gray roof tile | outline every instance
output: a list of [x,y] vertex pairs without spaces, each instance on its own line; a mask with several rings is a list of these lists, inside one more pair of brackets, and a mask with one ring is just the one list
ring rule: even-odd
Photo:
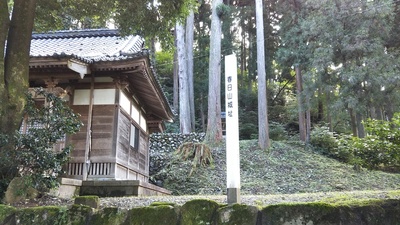
[[30,53],[31,57],[73,57],[89,63],[103,61],[115,61],[133,58],[138,54],[142,54],[144,42],[144,39],[139,36],[129,35],[131,36],[122,37],[117,30],[100,29],[102,30],[87,30],[65,31],[60,31],[48,33],[32,34],[31,48]]

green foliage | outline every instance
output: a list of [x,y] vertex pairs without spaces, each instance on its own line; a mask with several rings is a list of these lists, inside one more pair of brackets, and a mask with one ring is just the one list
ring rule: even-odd
[[318,149],[324,154],[328,155],[332,155],[332,154],[338,146],[337,140],[334,133],[330,131],[328,127],[322,126],[320,127],[316,127],[311,131],[310,138],[310,144],[314,147]]
[[230,7],[222,3],[218,5],[217,4],[216,12],[217,10],[217,14],[220,19],[224,19],[225,17],[229,16],[231,10]]
[[280,141],[285,140],[288,138],[287,133],[285,129],[284,125],[276,122],[270,121],[269,124],[269,135],[270,139],[274,140],[275,141]]
[[26,133],[16,132],[14,137],[7,137],[4,135],[0,135],[2,144],[0,148],[5,148],[7,141],[14,140],[10,143],[16,143],[16,146],[11,147],[1,153],[6,152],[5,157],[0,157],[1,165],[9,165],[8,161],[11,161],[14,168],[18,169],[18,173],[10,173],[3,168],[0,175],[4,178],[7,184],[16,175],[21,176],[30,177],[31,186],[38,189],[45,189],[54,187],[58,184],[56,178],[63,172],[62,167],[68,160],[68,155],[73,146],[68,146],[58,151],[53,150],[54,145],[59,141],[65,138],[65,134],[72,134],[78,131],[82,125],[78,115],[73,112],[64,101],[53,94],[47,92],[42,89],[36,89],[36,96],[42,96],[44,101],[44,105],[37,103],[29,93],[27,97],[27,104],[25,108],[25,117]]
[[172,52],[164,51],[160,52],[156,52],[156,60],[158,80],[159,80],[164,92],[171,106],[173,103],[173,65],[171,62],[174,60]]
[[125,33],[129,33],[140,34],[146,37],[152,38],[157,37],[163,43],[169,43],[172,47],[173,37],[171,30],[175,27],[177,21],[182,21],[196,5],[196,2],[192,0],[163,0],[159,1],[145,0],[136,1],[126,0],[119,0],[117,6],[117,12],[114,17],[115,20],[121,30]]
[[381,120],[369,119],[364,122],[364,126],[368,136],[364,138],[359,138],[355,137],[351,138],[343,134],[339,139],[336,152],[342,153],[351,154],[351,160],[347,160],[352,163],[370,169],[377,169],[381,168],[384,169],[388,167],[396,167],[400,166],[400,113],[396,113],[391,121],[385,121]]
[[329,131],[329,128],[325,126],[321,126],[319,127],[315,127],[312,131],[310,137],[310,143],[315,150],[327,156],[338,160],[344,162],[350,162],[353,158],[353,152],[350,147],[352,143],[350,137],[346,135],[339,136],[334,132]]
[[388,121],[369,119],[363,123],[366,131],[368,135],[364,138],[354,138],[352,147],[354,152],[355,157],[358,158],[361,165],[368,168],[375,169],[381,167],[399,166],[400,164],[400,113],[396,113],[391,121]]
[[90,1],[82,0],[60,0],[56,1],[52,0],[38,0],[36,9],[35,28],[34,26],[35,31],[40,32],[52,30],[86,29],[104,28],[116,10],[117,3],[112,0],[94,0]]

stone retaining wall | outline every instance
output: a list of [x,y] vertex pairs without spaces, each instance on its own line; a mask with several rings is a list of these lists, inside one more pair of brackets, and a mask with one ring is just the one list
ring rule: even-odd
[[394,225],[400,223],[400,200],[396,199],[382,200],[366,200],[336,204],[318,203],[310,203],[282,204],[272,205],[261,208],[239,204],[231,205],[221,205],[213,201],[200,199],[187,202],[182,206],[166,203],[154,203],[150,206],[125,210],[117,208],[106,208],[98,211],[98,197],[93,196],[92,202],[86,195],[85,199],[76,200],[74,205],[70,208],[49,206],[18,209],[4,205],[0,205],[0,225],[28,225],[32,224],[51,225],[77,225],[81,224],[100,225],[116,225],[120,224],[129,225],[223,225],[233,224],[238,225],[330,225],[338,224],[345,225]]

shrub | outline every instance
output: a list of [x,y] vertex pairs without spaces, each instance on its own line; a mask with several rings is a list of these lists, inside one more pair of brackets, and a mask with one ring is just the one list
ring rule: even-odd
[[331,158],[333,158],[343,162],[350,162],[353,158],[352,144],[352,140],[350,136],[346,135],[339,136],[334,132],[329,131],[329,128],[325,126],[315,127],[312,131],[310,137],[310,143],[314,150],[315,150]]
[[[37,104],[30,94],[27,97],[27,103],[25,107],[25,115],[27,127],[26,133],[21,133],[17,131],[14,136],[0,135],[0,149],[3,149],[0,159],[0,175],[3,179],[0,185],[2,188],[12,180],[14,176],[21,176],[30,177],[31,182],[30,186],[39,189],[45,189],[54,187],[58,185],[57,179],[58,175],[62,173],[62,166],[68,159],[68,155],[73,146],[68,146],[59,151],[54,151],[53,147],[59,140],[64,138],[66,134],[72,134],[78,131],[82,124],[78,115],[73,112],[64,101],[53,94],[47,92],[42,89],[36,89],[36,95],[43,96],[45,105]],[[16,172],[10,173],[3,168],[9,164]],[[9,149],[4,149],[9,143],[15,143],[15,146],[10,146]],[[6,190],[2,189],[0,193]]]
[[285,129],[284,125],[281,124],[276,122],[270,122],[269,125],[269,135],[270,139],[277,141],[286,140],[288,137],[287,133]]
[[329,128],[325,126],[320,126],[322,127],[316,127],[311,131],[310,138],[310,143],[311,145],[322,153],[331,156],[336,154],[332,153],[337,149],[338,145],[338,142],[333,132],[329,131]]
[[373,119],[369,119],[364,122],[364,126],[366,131],[368,135],[364,138],[354,138],[353,143],[354,154],[359,160],[361,166],[372,169],[376,169],[380,167],[395,166],[399,166],[400,162],[400,114],[396,113],[391,121],[377,120]]
[[396,167],[400,165],[400,114],[396,113],[391,121],[387,121],[371,119],[364,121],[364,125],[367,135],[365,138],[359,138],[355,137],[351,138],[343,136],[339,139],[338,147],[338,151],[345,151],[352,154],[351,162],[366,168],[372,169],[376,169],[395,166]]
[[255,137],[253,136],[258,134],[258,130],[257,126],[252,123],[244,123],[239,125],[239,135],[241,140],[248,140],[253,138]]

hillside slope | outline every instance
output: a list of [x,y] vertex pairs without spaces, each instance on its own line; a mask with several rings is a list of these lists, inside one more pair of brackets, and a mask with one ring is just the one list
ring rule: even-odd
[[[271,147],[268,151],[264,151],[258,148],[256,140],[240,141],[241,167],[241,195],[287,194],[362,190],[379,190],[400,189],[400,174],[392,174],[379,171],[370,171],[365,169],[355,170],[352,165],[341,163],[336,160],[331,159],[307,149],[298,142],[273,142]],[[225,194],[226,184],[225,147],[221,146],[213,148],[213,155],[214,161],[211,166],[205,167],[196,167],[190,177],[189,175],[192,168],[192,161],[183,161],[175,156],[171,161],[161,172],[157,174],[157,178],[162,178],[161,184],[166,188],[172,191],[174,195],[195,194]]]

